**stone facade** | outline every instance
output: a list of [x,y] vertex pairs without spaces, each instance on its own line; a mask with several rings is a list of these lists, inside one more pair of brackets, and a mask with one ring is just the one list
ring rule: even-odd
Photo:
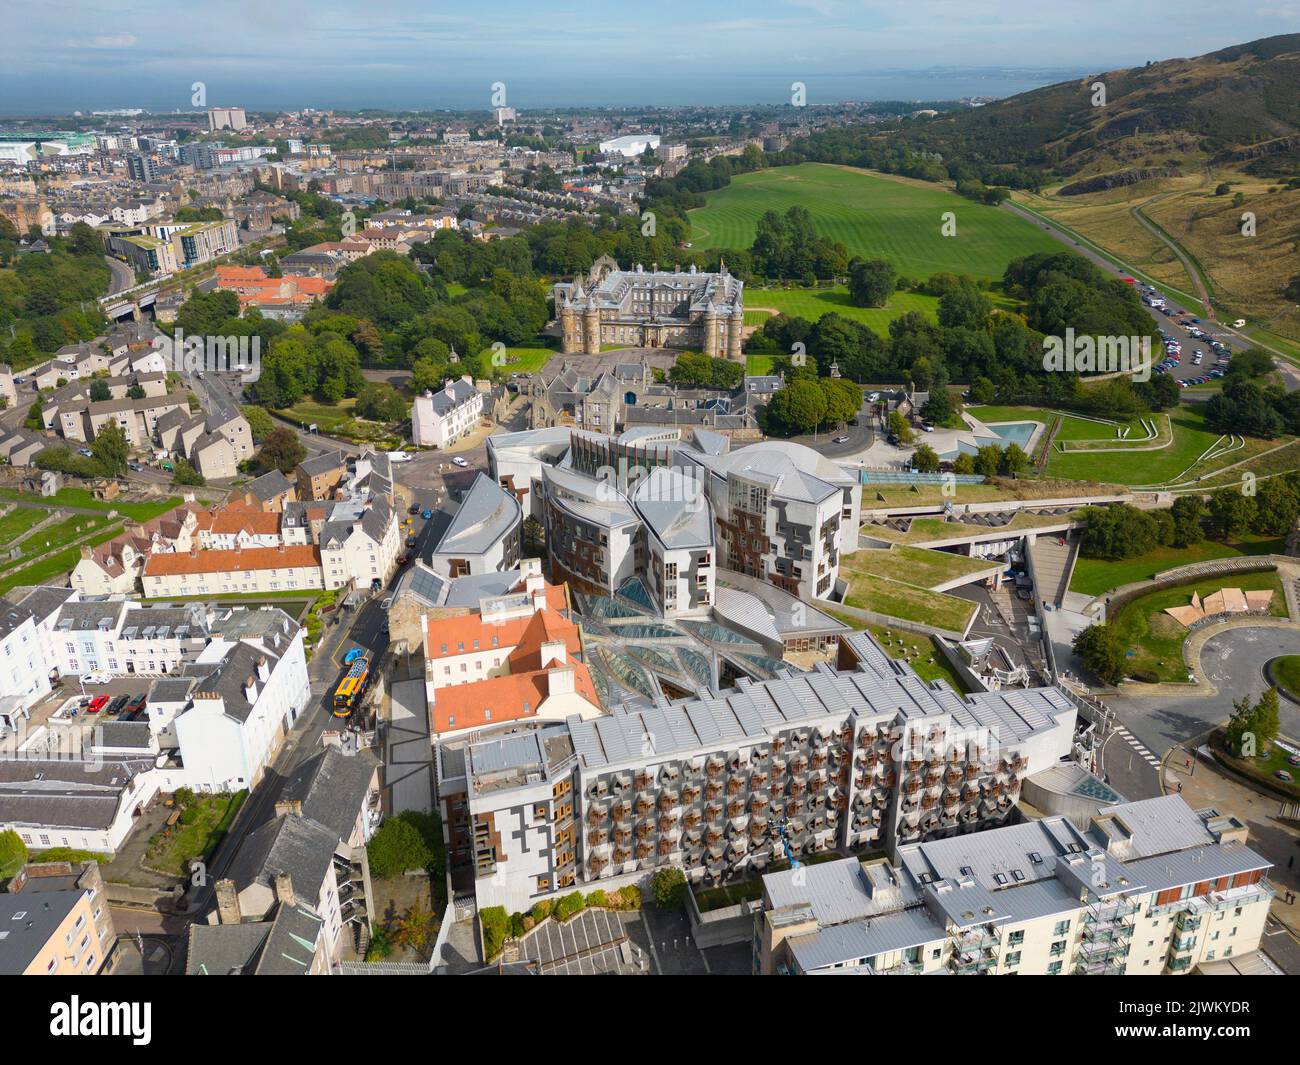
[[707,355],[741,361],[743,330],[743,282],[726,272],[725,264],[719,273],[657,269],[657,263],[648,272],[638,263],[634,270],[624,271],[608,256],[600,258],[584,278],[554,286],[554,300],[565,351],[598,355],[603,344],[704,351]]

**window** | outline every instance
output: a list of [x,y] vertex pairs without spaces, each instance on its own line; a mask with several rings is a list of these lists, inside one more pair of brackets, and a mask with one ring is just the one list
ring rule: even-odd
[[1018,946],[1024,943],[1024,930],[1019,930],[1010,933],[1008,937],[1008,946]]
[[1021,959],[1021,952],[1016,951],[1008,954],[1005,960],[1007,966],[1014,966],[1019,964]]
[[1050,975],[1057,975],[1062,973],[1063,969],[1063,961],[1055,961],[1048,964],[1046,972]]
[[1070,920],[1064,920],[1059,922],[1054,926],[1053,936],[1062,936],[1068,933],[1070,926]]

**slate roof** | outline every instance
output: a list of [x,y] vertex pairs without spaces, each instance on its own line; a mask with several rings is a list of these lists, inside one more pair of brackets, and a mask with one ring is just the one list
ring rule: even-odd
[[434,554],[481,554],[506,537],[521,521],[521,507],[513,494],[505,491],[491,478],[480,472],[475,479],[443,533],[435,549]]
[[185,975],[303,975],[309,971],[324,921],[306,905],[296,904],[292,906],[278,906],[272,919],[264,922],[217,925],[193,923],[190,927]]
[[339,837],[328,828],[311,820],[291,815],[282,815],[249,833],[236,854],[227,874],[241,892],[254,883],[273,889],[275,876],[281,873],[289,873],[296,893],[304,899],[317,899],[339,843]]
[[364,750],[348,756],[335,747],[325,749],[300,765],[287,780],[281,793],[281,800],[299,800],[302,805],[301,815],[337,833],[339,841],[347,839],[365,802],[372,777],[379,763],[370,751]]

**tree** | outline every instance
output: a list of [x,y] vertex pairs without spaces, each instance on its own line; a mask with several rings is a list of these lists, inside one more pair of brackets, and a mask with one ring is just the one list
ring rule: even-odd
[[999,466],[999,472],[1005,475],[1014,476],[1024,471],[1029,465],[1029,457],[1017,443],[1011,443],[1002,449]]
[[358,393],[355,411],[360,417],[379,422],[396,422],[406,417],[410,409],[406,400],[393,386],[382,382],[367,383]]
[[1234,710],[1225,729],[1225,740],[1230,750],[1242,757],[1261,757],[1265,755],[1279,732],[1279,700],[1277,690],[1270,686],[1252,705],[1248,694],[1233,703]]
[[29,409],[28,413],[24,421],[25,427],[38,431],[44,430],[43,413],[43,403],[41,395],[38,393]]
[[306,449],[295,432],[287,428],[278,427],[266,436],[260,449],[254,459],[255,468],[262,473],[277,469],[286,474],[292,472],[296,466],[306,458]]
[[928,473],[938,472],[940,468],[940,461],[938,455],[929,444],[921,444],[914,453],[912,460],[913,467],[919,472]]
[[980,447],[975,456],[974,468],[976,472],[986,477],[996,476],[1000,471],[1002,460],[1002,448],[994,443]]
[[1110,506],[1085,508],[1082,514],[1086,527],[1081,551],[1085,557],[1112,560],[1127,558],[1147,552],[1160,543],[1160,528],[1150,513],[1125,504],[1115,504]]
[[1088,670],[1105,683],[1113,685],[1118,683],[1124,676],[1126,662],[1122,641],[1113,627],[1100,622],[1085,629],[1077,635],[1073,643],[1073,649]]
[[897,438],[898,442],[903,445],[909,445],[914,439],[914,431],[904,415],[898,409],[890,412],[887,421],[889,433]]
[[669,909],[680,905],[684,902],[687,888],[685,876],[681,869],[674,866],[667,866],[656,871],[651,878],[651,895],[656,906],[662,909]]
[[1202,522],[1206,509],[1203,498],[1195,494],[1186,494],[1176,499],[1170,508],[1170,513],[1173,520],[1173,527],[1171,540],[1172,546],[1183,548],[1199,543],[1204,537]]
[[869,260],[855,258],[848,263],[848,288],[850,301],[854,306],[869,307],[884,307],[895,288],[895,274],[892,265],[887,261],[879,259]]
[[958,454],[953,461],[952,467],[954,474],[967,475],[971,475],[976,472],[975,465],[975,457],[966,451]]
[[18,873],[27,862],[28,854],[27,849],[20,836],[16,831],[11,829],[0,832],[0,882],[6,881]]
[[275,424],[270,414],[263,407],[251,405],[245,405],[240,408],[249,426],[254,441],[261,441],[274,430]]
[[93,402],[103,402],[111,400],[112,396],[110,387],[106,379],[101,378],[97,378],[92,381],[89,391],[89,399]]
[[417,828],[403,817],[386,819],[367,845],[367,854],[372,874],[379,877],[397,876],[409,870],[425,869],[431,862],[433,855],[424,838]]
[[102,426],[91,445],[92,454],[99,463],[105,475],[115,477],[126,474],[129,451],[129,445],[124,431],[116,421],[109,421]]
[[173,484],[185,486],[202,486],[206,484],[206,478],[199,474],[190,462],[182,456],[177,456],[173,461]]
[[975,379],[971,387],[971,402],[981,405],[990,405],[996,401],[996,390],[994,384],[989,378],[981,376]]
[[939,425],[946,423],[953,413],[953,405],[946,387],[931,388],[927,401],[923,406],[921,412],[923,418],[930,424]]
[[1249,529],[1256,518],[1257,506],[1254,498],[1243,493],[1237,489],[1224,489],[1213,494],[1210,501],[1210,518],[1218,539],[1225,541],[1230,540],[1239,540]]

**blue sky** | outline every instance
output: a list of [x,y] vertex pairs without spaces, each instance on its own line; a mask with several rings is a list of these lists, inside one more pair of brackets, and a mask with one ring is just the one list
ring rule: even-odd
[[[809,103],[849,98],[880,98],[889,88],[904,96],[964,95],[985,84],[991,96],[1066,76],[1175,56],[1193,55],[1264,36],[1300,30],[1300,0],[1269,0],[1244,6],[1199,0],[1012,0],[745,0],[726,4],[681,0],[636,4],[611,0],[492,0],[476,3],[328,0],[128,0],[88,3],[71,0],[5,0],[7,41],[0,79],[0,111],[135,106],[188,109],[191,83],[204,81],[210,101],[256,106],[486,107],[492,82],[505,81],[509,103],[520,106],[783,101],[793,79],[807,83]],[[981,79],[971,68],[1032,68],[1034,76]],[[966,75],[931,79],[896,74],[933,68],[962,68]]]

